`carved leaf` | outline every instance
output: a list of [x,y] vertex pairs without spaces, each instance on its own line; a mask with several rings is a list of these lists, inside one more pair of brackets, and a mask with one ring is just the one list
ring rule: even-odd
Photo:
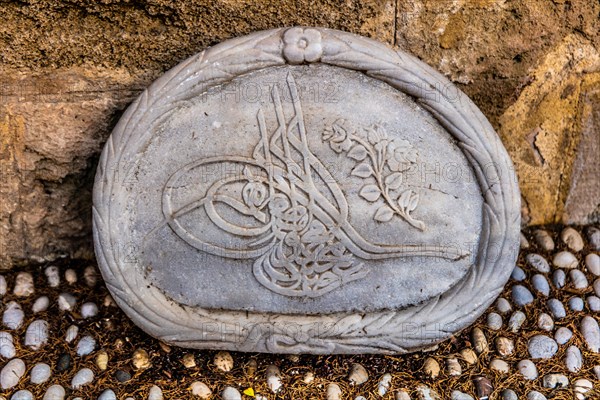
[[372,175],[373,171],[370,165],[365,163],[362,163],[355,167],[351,173],[352,175],[357,176],[362,178],[366,178]]
[[410,202],[410,197],[412,190],[405,190],[400,196],[398,200],[398,204],[399,206],[402,210],[406,210]]
[[385,205],[379,208],[376,212],[374,218],[376,221],[383,222],[387,222],[391,220],[394,214],[394,212],[389,206]]
[[407,190],[402,193],[398,201],[399,207],[407,212],[411,212],[417,207],[419,199],[419,195],[411,190]]
[[374,202],[378,200],[381,194],[379,188],[375,185],[372,184],[364,186],[359,193],[362,197],[371,202]]
[[349,157],[354,159],[358,161],[360,161],[364,160],[367,155],[367,151],[363,145],[357,145],[352,148],[348,154]]
[[385,178],[385,183],[387,187],[391,190],[395,190],[399,189],[402,184],[402,174],[398,172],[396,172],[389,175]]
[[409,204],[407,208],[407,212],[409,212],[413,211],[417,207],[419,199],[419,194],[415,192],[412,192]]

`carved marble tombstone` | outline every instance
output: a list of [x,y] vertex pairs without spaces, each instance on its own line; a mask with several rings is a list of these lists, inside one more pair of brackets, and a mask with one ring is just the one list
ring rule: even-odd
[[373,40],[334,30],[296,27],[256,33],[220,44],[182,62],[151,85],[126,111],[105,146],[96,175],[93,212],[96,254],[104,277],[117,303],[142,329],[168,343],[186,347],[286,353],[400,353],[429,347],[471,324],[500,293],[513,268],[518,250],[520,198],[511,162],[496,133],[475,105],[445,78],[410,55],[394,51]]

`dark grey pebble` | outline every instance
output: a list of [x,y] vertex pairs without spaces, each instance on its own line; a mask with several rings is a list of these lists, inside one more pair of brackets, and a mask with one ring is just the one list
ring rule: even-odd
[[56,368],[57,372],[62,372],[67,370],[70,369],[71,365],[71,357],[68,353],[64,353],[58,357],[60,358],[58,359]]
[[129,381],[131,379],[131,375],[129,372],[122,370],[118,370],[115,374],[115,378],[121,383]]

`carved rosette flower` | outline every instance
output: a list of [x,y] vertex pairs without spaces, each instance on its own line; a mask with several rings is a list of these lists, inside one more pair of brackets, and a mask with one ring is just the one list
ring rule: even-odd
[[416,163],[418,154],[416,149],[406,140],[402,139],[394,139],[387,144],[387,162],[390,170],[398,172],[403,172],[409,169],[412,164]]
[[345,120],[337,120],[332,126],[328,127],[323,131],[323,135],[322,137],[323,141],[329,141],[330,146],[336,153],[347,152],[352,147],[353,143],[351,137],[353,132]]
[[320,60],[323,51],[321,43],[321,34],[318,30],[309,28],[299,28],[297,27],[288,29],[283,36],[284,47],[283,48],[283,54],[287,61],[292,64],[300,64],[304,62],[316,62]]

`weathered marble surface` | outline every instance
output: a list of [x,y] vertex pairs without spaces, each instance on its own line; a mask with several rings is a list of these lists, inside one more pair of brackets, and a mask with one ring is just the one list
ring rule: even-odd
[[472,323],[496,297],[513,270],[519,243],[519,194],[512,164],[493,129],[468,98],[440,75],[408,54],[395,52],[372,40],[333,30],[306,28],[271,30],[224,42],[180,64],[149,87],[122,117],[103,151],[94,188],[94,226],[96,251],[103,275],[118,304],[146,331],[168,342],[189,347],[278,352],[343,353],[375,352],[396,353],[428,347]]

